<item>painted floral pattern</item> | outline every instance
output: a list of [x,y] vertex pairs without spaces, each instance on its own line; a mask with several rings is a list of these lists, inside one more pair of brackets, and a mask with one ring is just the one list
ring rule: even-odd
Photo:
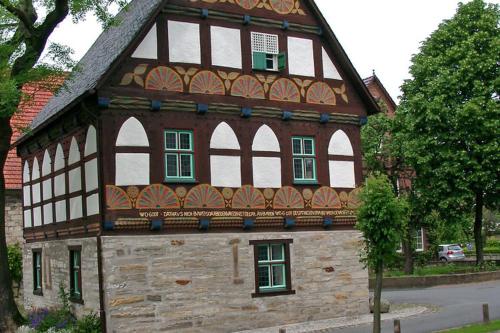
[[221,79],[214,73],[210,71],[201,71],[194,76],[191,81],[190,86],[190,93],[202,94],[221,95],[225,95],[225,90],[224,85]]
[[296,4],[295,0],[269,0],[271,6],[274,11],[280,14],[285,15],[291,13],[293,9],[294,9]]
[[232,86],[231,93],[232,96],[236,96],[241,97],[255,99],[265,99],[265,94],[263,86],[257,79],[253,77],[248,75],[244,75],[235,80]]
[[181,77],[173,70],[167,67],[163,66],[159,66],[150,71],[146,78],[145,89],[152,90],[162,90],[178,92],[183,92],[183,83]]
[[141,209],[171,209],[180,208],[179,201],[174,191],[168,187],[160,184],[155,184],[149,186],[142,190],[137,199],[136,208]]
[[274,82],[272,86],[271,86],[269,99],[276,101],[291,102],[300,103],[301,99],[300,92],[296,84],[290,80],[285,78],[281,78]]
[[329,187],[322,187],[316,191],[312,199],[312,208],[317,209],[337,208],[341,208],[341,203],[340,198],[337,192],[333,189]]
[[108,209],[113,210],[117,210],[130,209],[132,208],[132,204],[126,192],[122,189],[116,186],[108,185],[106,188],[106,205]]
[[247,185],[237,190],[233,197],[232,202],[232,208],[237,209],[265,209],[265,199],[262,192],[252,186]]
[[305,206],[303,198],[299,191],[292,187],[287,186],[278,190],[274,198],[274,202],[273,207],[275,209],[304,209]]
[[311,85],[308,90],[306,99],[307,103],[316,104],[336,105],[336,98],[335,94],[328,84],[321,82],[316,82]]
[[224,199],[221,193],[215,188],[207,184],[203,184],[195,187],[190,190],[187,195],[185,199],[184,208],[225,208],[225,204]]

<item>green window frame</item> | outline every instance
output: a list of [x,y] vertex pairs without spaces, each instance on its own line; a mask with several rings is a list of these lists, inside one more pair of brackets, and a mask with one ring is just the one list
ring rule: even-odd
[[316,156],[315,141],[313,137],[292,137],[293,173],[294,183],[299,184],[313,184],[317,183]]
[[292,240],[267,240],[263,241],[250,241],[250,245],[254,245],[255,279],[256,292],[251,296],[255,297],[270,296],[296,293],[291,288],[290,265],[290,259],[289,244],[293,242]]
[[43,291],[42,282],[43,284],[42,272],[43,268],[42,267],[42,250],[40,249],[35,249],[37,250],[33,250],[32,254],[33,262],[33,291],[35,295],[43,295]]
[[81,247],[79,246],[69,247],[69,265],[70,271],[69,269],[70,293],[70,299],[74,302],[81,302],[83,297],[82,286],[82,278],[81,255]]
[[270,34],[258,32],[251,32],[252,67],[254,70],[275,71],[283,71],[286,67],[286,52],[279,53],[279,36],[274,34]]
[[195,169],[193,131],[183,130],[166,130],[164,139],[165,147],[165,178],[166,182],[195,182]]

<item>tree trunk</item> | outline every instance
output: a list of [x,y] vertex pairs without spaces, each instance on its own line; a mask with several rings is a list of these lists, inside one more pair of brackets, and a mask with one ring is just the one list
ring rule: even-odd
[[22,322],[22,317],[18,310],[13,294],[12,282],[8,264],[8,257],[6,241],[5,224],[5,180],[3,172],[7,156],[9,151],[12,132],[10,125],[10,117],[0,118],[0,332],[15,332],[18,323]]
[[484,245],[483,242],[482,228],[483,222],[483,211],[484,201],[483,194],[484,193],[480,192],[476,194],[475,220],[474,227],[474,233],[476,252],[476,263],[479,267],[484,261],[483,250]]
[[407,275],[413,275],[414,271],[414,261],[412,247],[411,242],[407,239],[403,239],[402,242],[402,247],[404,258],[404,273]]
[[376,278],[374,294],[374,300],[373,298],[374,304],[373,313],[374,317],[373,324],[373,333],[381,333],[381,297],[383,282],[383,261],[379,260],[376,267]]

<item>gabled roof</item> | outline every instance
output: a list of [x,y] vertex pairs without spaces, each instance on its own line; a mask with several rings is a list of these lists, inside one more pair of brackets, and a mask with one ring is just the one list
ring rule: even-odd
[[[377,75],[373,71],[373,75],[363,80],[365,84],[368,88],[373,97],[377,100],[381,98],[383,98],[387,101],[388,101],[390,105],[389,106],[394,113],[395,109],[396,111],[397,105],[391,96],[388,92],[385,87],[381,82]],[[373,91],[372,87],[376,87],[374,86],[378,87],[383,96],[376,96]]]
[[[49,102],[33,121],[32,128],[33,133],[39,132],[45,125],[60,114],[69,109],[98,88],[105,74],[110,71],[130,43],[134,41],[141,29],[161,8],[169,0],[133,0],[128,6],[117,15],[118,23],[105,30],[99,37],[78,64],[77,69],[66,82],[62,89]],[[335,55],[363,102],[370,115],[379,111],[378,106],[361,79],[330,27],[313,0],[302,0],[312,9],[312,13],[319,19],[324,36],[331,45]],[[24,141],[23,137],[18,143]]]

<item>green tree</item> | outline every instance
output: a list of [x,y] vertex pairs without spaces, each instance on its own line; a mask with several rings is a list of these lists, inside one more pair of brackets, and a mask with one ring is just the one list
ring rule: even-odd
[[399,199],[394,193],[391,185],[386,175],[379,175],[368,177],[368,179],[360,194],[361,204],[357,212],[357,227],[362,233],[364,237],[364,251],[362,259],[370,269],[374,271],[376,275],[376,281],[374,293],[374,320],[373,333],[379,333],[381,328],[380,307],[383,274],[384,266],[394,261],[397,257],[396,251],[400,243],[399,230],[401,227],[401,221],[405,218],[406,206],[404,201]]
[[[14,301],[9,271],[7,249],[5,235],[5,181],[3,172],[12,137],[11,118],[17,112],[20,101],[29,101],[30,96],[23,94],[22,87],[29,82],[38,82],[42,89],[51,89],[54,85],[50,83],[51,77],[58,76],[72,64],[69,57],[71,50],[62,45],[48,43],[49,38],[59,23],[69,16],[75,21],[81,20],[89,13],[93,13],[104,23],[109,24],[111,16],[109,8],[112,4],[124,5],[126,0],[107,0],[103,1],[87,0],[46,0],[42,1],[28,0],[0,0],[0,332],[11,332],[22,319]],[[47,50],[47,59],[41,59],[41,54]],[[45,16],[39,15],[46,12]]]
[[452,223],[472,211],[475,215],[474,234],[478,264],[483,262],[482,228],[483,224],[483,207],[495,208],[499,206],[500,126],[499,92],[500,84],[500,13],[498,5],[488,4],[481,0],[474,0],[466,4],[460,4],[454,17],[443,22],[439,27],[422,45],[418,54],[413,57],[410,71],[412,78],[402,85],[403,97],[398,113],[405,121],[405,150],[419,176],[417,180],[418,186],[429,197],[428,204],[439,213],[443,219]]

